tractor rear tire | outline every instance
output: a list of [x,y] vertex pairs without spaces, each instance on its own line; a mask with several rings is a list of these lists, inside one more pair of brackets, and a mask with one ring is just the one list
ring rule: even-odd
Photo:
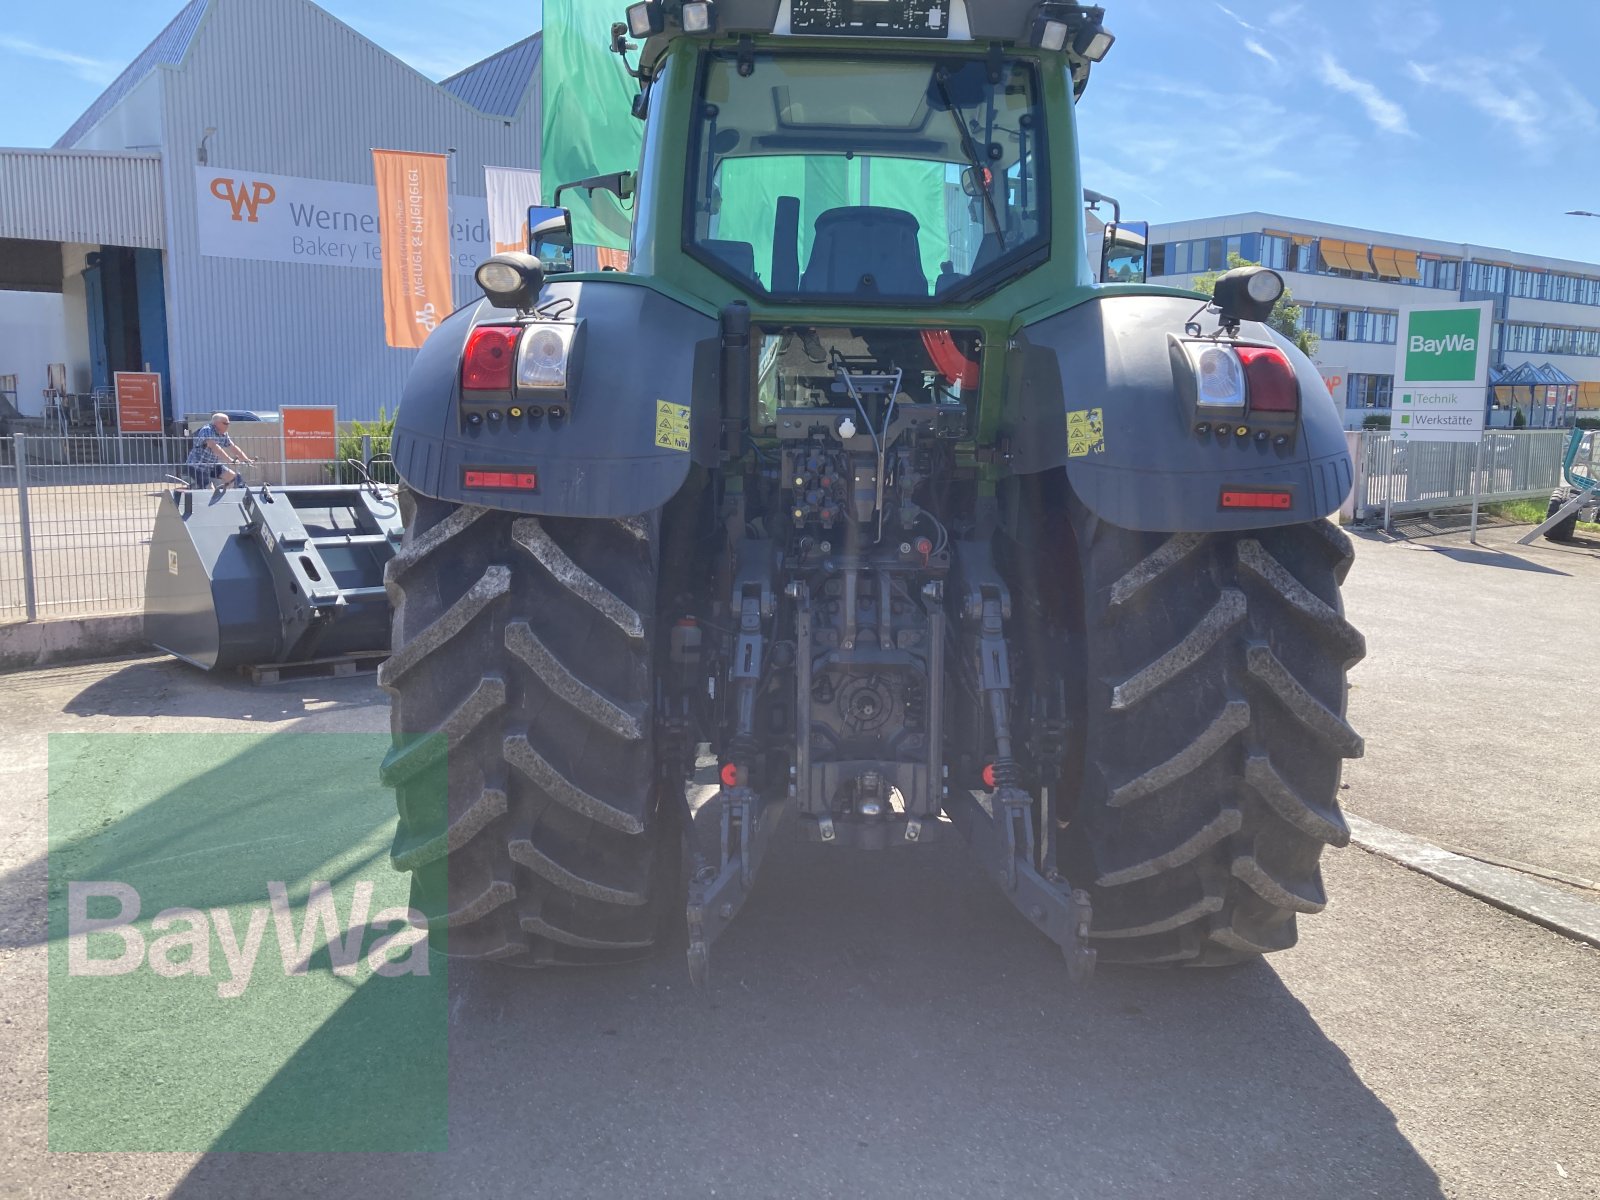
[[1344,619],[1340,588],[1354,555],[1349,538],[1330,521],[1236,534],[1148,534],[1101,522],[1071,497],[1070,518],[1079,549],[1087,663],[1083,785],[1061,847],[1069,879],[1087,879],[1095,908],[1091,935],[1103,964],[1220,966],[1241,962],[1297,942],[1296,914],[1320,912],[1326,902],[1319,862],[1324,845],[1346,846],[1350,835],[1337,802],[1342,759],[1361,756],[1363,743],[1345,719],[1348,668],[1365,656],[1365,639]]
[[[1544,533],[1544,539],[1564,543],[1574,541],[1579,514],[1575,512],[1567,518]],[[1563,490],[1559,489],[1553,493],[1547,506],[1546,520],[1555,515],[1571,498],[1571,494]]]
[[653,517],[617,521],[538,518],[454,505],[402,492],[407,539],[385,573],[394,616],[393,655],[380,670],[380,682],[392,697],[392,748],[383,765],[384,780],[395,789],[400,820],[391,855],[395,868],[412,872],[412,906],[427,915],[434,944],[454,956],[503,959],[516,966],[603,964],[643,957],[660,935],[665,900],[676,884],[678,839],[669,814],[661,815],[654,743],[654,636],[660,523]]

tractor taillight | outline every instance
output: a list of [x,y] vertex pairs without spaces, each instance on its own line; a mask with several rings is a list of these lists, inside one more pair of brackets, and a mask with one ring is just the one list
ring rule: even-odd
[[520,328],[516,326],[480,326],[471,331],[462,364],[462,388],[468,391],[510,391],[512,387],[516,344]]
[[1294,369],[1285,355],[1279,349],[1264,347],[1240,347],[1237,351],[1248,381],[1249,408],[1252,412],[1291,413],[1298,411],[1300,400],[1299,386]]

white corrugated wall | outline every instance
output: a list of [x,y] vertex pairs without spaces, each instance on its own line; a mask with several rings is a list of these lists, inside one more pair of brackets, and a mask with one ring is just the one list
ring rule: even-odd
[[160,249],[164,240],[160,155],[42,150],[0,149],[0,237]]
[[[215,0],[184,65],[168,72],[164,91],[168,221],[167,285],[174,402],[179,412],[223,408],[274,409],[283,404],[337,403],[343,418],[373,418],[384,407],[392,413],[415,353],[385,346],[379,272],[357,268],[202,257],[198,247],[193,176],[197,149],[207,128],[217,129],[207,144],[210,167],[371,185],[373,147],[434,152],[456,148],[455,194],[484,196],[483,166],[537,166],[538,106],[535,99],[512,121],[482,115],[304,0]],[[460,279],[456,298],[464,303],[477,295],[469,279]]]

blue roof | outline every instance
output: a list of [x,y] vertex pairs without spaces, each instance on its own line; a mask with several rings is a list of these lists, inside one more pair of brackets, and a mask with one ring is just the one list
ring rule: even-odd
[[84,136],[159,65],[177,65],[182,62],[206,11],[209,0],[191,0],[173,20],[105,90],[54,145],[56,149],[72,148]]
[[513,118],[521,106],[541,57],[542,35],[535,34],[460,72],[441,81],[439,85],[484,114]]

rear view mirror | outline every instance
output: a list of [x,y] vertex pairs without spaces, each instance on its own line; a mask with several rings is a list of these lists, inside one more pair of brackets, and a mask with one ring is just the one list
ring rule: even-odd
[[562,184],[557,189],[552,199],[554,204],[559,205],[563,193],[569,190],[581,190],[590,195],[597,190],[607,191],[615,195],[621,200],[628,200],[634,195],[636,179],[633,172],[626,171],[591,177],[574,182]]
[[571,215],[566,208],[534,206],[528,212],[529,252],[540,260],[546,274],[571,273],[574,269],[574,246]]
[[1145,222],[1112,222],[1105,229],[1100,276],[1101,283],[1144,283],[1147,278],[1147,260],[1149,225]]

